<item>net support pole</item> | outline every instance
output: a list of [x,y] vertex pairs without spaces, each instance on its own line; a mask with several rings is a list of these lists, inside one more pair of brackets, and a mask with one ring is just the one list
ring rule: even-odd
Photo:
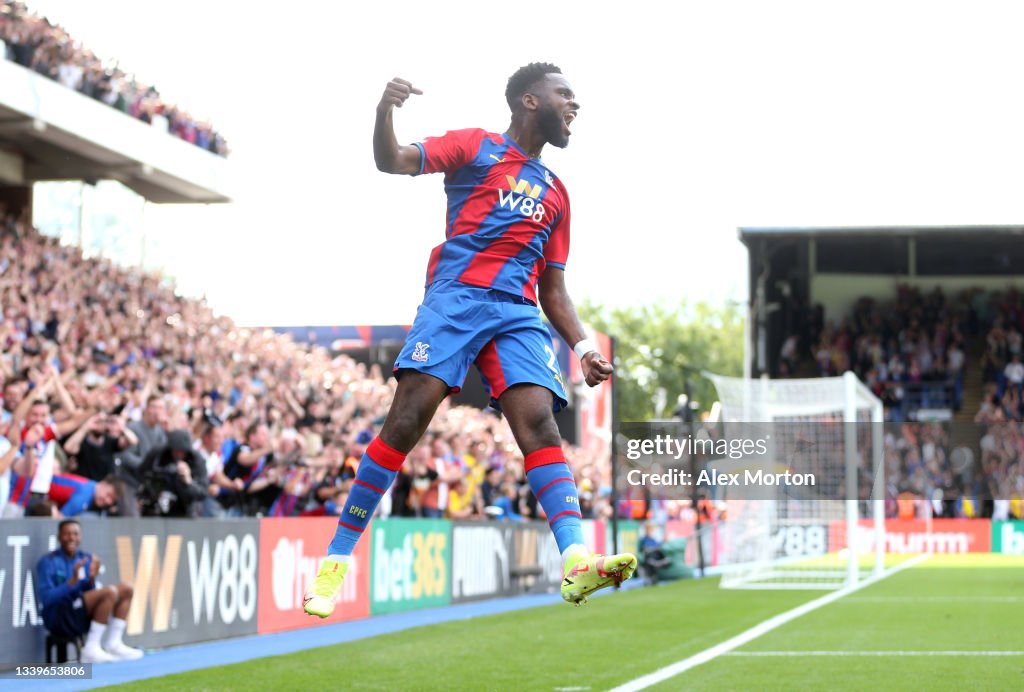
[[885,543],[885,495],[886,489],[884,459],[884,415],[882,406],[877,402],[873,402],[871,407],[872,447],[873,471],[874,475],[873,494],[873,516],[875,544],[875,558],[874,573],[877,577],[882,574],[885,568],[884,559],[886,550]]
[[851,588],[857,584],[859,574],[857,541],[858,495],[856,428],[857,413],[856,402],[858,380],[853,372],[847,371],[844,375],[845,394],[844,411],[844,458],[846,498],[847,552],[847,574],[846,585]]

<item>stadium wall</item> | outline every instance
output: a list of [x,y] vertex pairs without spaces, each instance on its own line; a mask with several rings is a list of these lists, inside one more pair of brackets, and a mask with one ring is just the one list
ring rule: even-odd
[[[545,522],[454,522],[445,520],[395,519],[373,521],[358,547],[356,564],[345,583],[338,610],[323,622],[302,614],[301,595],[314,577],[327,538],[334,530],[336,518],[218,520],[103,519],[83,520],[83,549],[104,560],[98,583],[132,582],[136,589],[126,631],[131,644],[151,648],[330,624],[375,615],[521,594],[555,592],[562,578],[559,555]],[[45,636],[35,590],[34,567],[40,557],[56,547],[56,520],[2,520],[3,537],[0,541],[0,642],[0,669],[43,661]],[[1024,555],[1024,521],[934,520],[931,540],[935,552],[998,552]],[[895,553],[922,543],[923,522],[887,521],[887,539]],[[585,538],[600,552],[611,548],[609,525],[603,521],[584,521]],[[640,521],[619,521],[618,550],[635,551],[641,531]],[[665,538],[692,536],[692,525],[672,520],[665,525]],[[840,549],[840,543],[830,541],[830,550]]]

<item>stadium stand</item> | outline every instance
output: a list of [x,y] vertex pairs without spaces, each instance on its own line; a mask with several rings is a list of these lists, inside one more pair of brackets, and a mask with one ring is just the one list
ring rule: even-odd
[[[381,423],[393,389],[381,370],[271,331],[238,329],[228,318],[215,316],[205,303],[176,296],[172,284],[95,259],[84,259],[80,251],[39,235],[26,218],[4,213],[0,249],[0,288],[5,313],[1,324],[4,421],[13,442],[18,443],[25,427],[17,404],[43,390],[52,407],[54,430],[73,419],[82,421],[54,442],[58,475],[71,472],[99,482],[112,473],[126,489],[119,506],[99,512],[172,516],[316,516],[335,512],[342,506],[364,446]],[[809,321],[799,340],[818,345],[815,362],[822,375],[851,365],[890,406],[891,420],[914,418],[896,392],[913,384],[930,385],[921,396],[936,397],[958,389],[948,382],[951,361],[959,361],[959,372],[982,372],[987,392],[976,417],[981,424],[1020,421],[1020,382],[1012,366],[1020,348],[1020,295],[965,291],[950,301],[938,287],[928,293],[905,287],[890,304],[869,299],[857,301],[852,315],[838,325]],[[500,509],[507,517],[534,517],[538,510],[523,476],[521,458],[502,419],[476,408],[444,406],[399,479],[383,515],[482,519]],[[936,517],[1018,514],[1021,503],[997,501],[1020,494],[1021,463],[1018,425],[989,426],[978,432],[978,457],[984,473],[964,474],[957,466],[963,445],[952,430],[935,422],[901,426],[886,438],[886,464],[892,479],[887,492],[887,514],[897,516],[900,496],[931,502]],[[198,498],[159,504],[173,477],[154,473],[155,457],[145,464],[145,444],[126,446],[118,440],[123,427],[148,440],[147,430],[186,431],[203,463],[188,479],[203,491]],[[565,445],[581,489],[586,517],[608,517],[609,468],[583,450]],[[676,518],[686,513],[685,503],[632,502],[623,497],[620,516]],[[985,333],[985,351],[977,368],[953,352],[974,352],[974,333]],[[7,515],[16,515],[43,497],[42,493],[5,502]],[[799,356],[793,362],[795,372],[807,368]]]
[[[886,420],[897,423],[918,422],[899,426],[899,434],[886,436],[886,449],[888,473],[887,515],[898,516],[900,498],[920,503],[930,498],[935,517],[1019,516],[1021,464],[1019,446],[1022,411],[1021,397],[1024,368],[1021,364],[1021,296],[1018,290],[988,291],[981,287],[965,288],[949,299],[938,284],[928,291],[903,284],[890,302],[864,296],[855,301],[851,314],[842,319],[822,321],[820,308],[811,311],[780,348],[779,367],[782,376],[813,373],[824,377],[852,369],[886,405]],[[976,452],[981,464],[975,469],[964,468]]]
[[1024,328],[1021,283],[1012,268],[1020,264],[1019,226],[773,227],[740,229],[739,237],[749,250],[751,323],[747,370],[752,377],[803,378],[854,372],[885,405],[887,512],[889,517],[923,514],[924,505],[935,517],[1020,517],[1024,493],[1024,468],[1019,447],[1024,367],[1020,361]]
[[222,157],[228,156],[229,148],[225,139],[209,122],[196,119],[181,107],[164,101],[156,87],[139,82],[134,75],[126,72],[115,62],[105,62],[73,37],[62,27],[30,11],[25,4],[14,0],[3,0],[0,10],[0,53],[7,59],[146,123],[152,124],[196,146]]
[[[27,432],[25,401],[35,398],[49,401],[53,413],[47,429],[73,428],[52,441],[57,477],[69,472],[98,482],[112,474],[125,489],[117,508],[92,510],[105,514],[177,516],[279,516],[322,515],[340,510],[364,446],[381,423],[394,389],[381,371],[267,330],[240,329],[200,301],[181,298],[166,281],[115,266],[106,259],[83,259],[81,250],[40,235],[26,220],[4,213],[0,233],[0,293],[4,310],[0,330],[4,428],[16,446]],[[521,458],[505,422],[486,410],[444,405],[400,477],[383,515],[485,519],[485,506],[502,507],[512,517],[535,517],[539,511],[525,481]],[[583,450],[566,445],[567,454],[582,491],[584,516],[607,515],[608,468]],[[159,462],[185,435],[202,461],[188,472]],[[14,517],[44,498],[45,492],[12,498],[3,511]],[[119,442],[126,427],[138,441],[130,445]],[[202,491],[190,497],[179,486],[181,481]]]

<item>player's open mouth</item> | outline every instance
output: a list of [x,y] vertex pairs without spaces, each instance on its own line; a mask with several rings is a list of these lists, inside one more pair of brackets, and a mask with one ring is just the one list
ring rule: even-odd
[[566,134],[571,134],[570,127],[571,123],[575,120],[576,116],[575,112],[570,111],[565,114],[563,119],[564,121],[564,129]]

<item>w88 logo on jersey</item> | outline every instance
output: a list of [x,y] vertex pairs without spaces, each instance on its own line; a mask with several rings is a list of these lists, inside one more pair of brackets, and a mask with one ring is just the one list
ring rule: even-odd
[[540,184],[532,185],[526,180],[517,180],[511,176],[506,176],[511,189],[506,191],[498,187],[499,206],[514,211],[519,211],[524,217],[528,217],[539,223],[544,220],[545,206],[537,200],[543,190]]

